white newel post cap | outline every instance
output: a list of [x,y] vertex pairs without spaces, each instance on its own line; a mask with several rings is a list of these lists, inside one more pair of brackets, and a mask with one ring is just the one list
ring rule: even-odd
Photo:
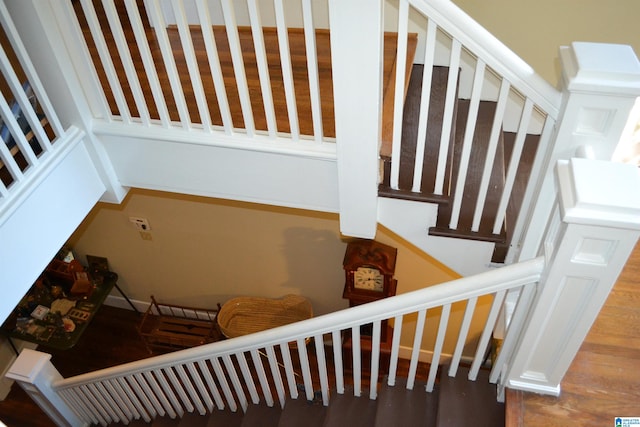
[[593,225],[634,230],[640,230],[640,169],[633,165],[606,161],[576,158],[568,160],[560,160],[557,167],[558,181],[560,188],[560,205],[563,221],[569,223]]
[[29,349],[23,349],[9,370],[6,374],[7,377],[15,380],[27,383],[34,383],[38,375],[47,364],[51,358],[51,354],[44,353]]
[[569,46],[560,47],[560,58],[562,65],[565,87],[572,92],[591,92],[615,94],[626,96],[640,96],[640,62],[630,45],[580,42],[574,42]]

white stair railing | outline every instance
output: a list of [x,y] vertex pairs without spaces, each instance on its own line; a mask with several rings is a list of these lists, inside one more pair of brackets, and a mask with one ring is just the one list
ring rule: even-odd
[[[0,97],[0,188],[0,215],[5,213],[12,195],[20,191],[29,176],[35,174],[38,166],[55,151],[57,140],[65,136],[65,132],[52,106],[6,7],[3,2],[0,6],[0,25],[7,36],[8,44],[0,46],[0,68],[6,84]],[[16,62],[9,58],[17,58]]]
[[[409,324],[404,319],[418,317],[413,329],[413,341],[405,348],[410,355],[407,388],[414,387],[420,353],[426,350],[431,354],[426,391],[433,391],[439,364],[450,364],[448,375],[454,376],[461,360],[462,348],[470,343],[468,335],[470,320],[477,312],[477,300],[483,296],[491,296],[491,308],[480,322],[482,326],[471,363],[469,379],[474,380],[483,362],[506,292],[519,289],[520,297],[503,343],[496,355],[490,375],[490,382],[497,382],[501,396],[505,387],[558,395],[561,381],[636,243],[640,234],[640,176],[635,166],[585,159],[573,159],[558,165],[559,196],[544,239],[545,256],[499,269],[262,332],[159,356],[63,380],[44,353],[24,350],[8,372],[59,425],[107,424],[142,418],[147,421],[159,416],[180,417],[186,412],[198,411],[201,415],[216,410],[246,410],[250,404],[284,405],[288,398],[297,399],[300,386],[306,399],[312,400],[318,387],[325,405],[329,404],[329,380],[334,380],[337,393],[345,393],[345,383],[352,383],[354,396],[361,396],[363,373],[370,373],[369,399],[376,399],[379,369],[388,367],[388,385],[395,385],[403,329]],[[425,350],[422,331],[428,326],[427,311],[441,310],[436,341]],[[389,363],[380,363],[382,354],[382,323],[393,322]],[[455,302],[466,304],[461,325],[449,325],[450,310]],[[455,348],[450,356],[443,357],[442,346],[451,327],[457,331]],[[366,345],[371,348],[369,365],[360,350]],[[370,336],[363,336],[364,325],[372,325]],[[346,339],[351,341],[350,352],[343,346]],[[351,377],[345,368],[345,362],[351,363]],[[609,191],[612,182],[617,190]]]
[[[89,64],[92,87],[99,88],[92,96],[98,99],[99,110],[94,111],[94,117],[102,121],[203,132],[210,135],[220,132],[228,136],[260,137],[262,141],[275,141],[281,138],[319,144],[334,140],[323,126],[323,104],[329,104],[329,93],[321,93],[316,38],[320,37],[324,48],[328,47],[326,12],[319,12],[310,0],[301,0],[286,4],[279,0],[270,5],[256,0],[237,1],[231,0],[184,0],[172,2],[144,1],[128,0],[119,3],[114,0],[99,3],[83,0],[77,6],[66,0],[62,6],[68,10],[57,15],[74,32],[65,36],[87,41],[82,54],[73,58],[83,70]],[[291,32],[300,29],[304,34],[304,46],[290,46]],[[304,73],[307,85],[294,84],[294,73]],[[302,106],[296,95],[297,91],[307,94],[308,101]],[[248,80],[258,81],[259,90],[251,87]],[[162,80],[168,80],[169,90],[161,85]],[[307,59],[300,63],[301,54]],[[310,125],[301,129],[301,123]]]
[[[401,73],[396,73],[390,185],[392,189],[451,197],[451,215],[449,227],[454,230],[458,227],[471,155],[479,108],[481,101],[491,101],[497,104],[490,133],[480,186],[473,211],[472,232],[480,232],[481,220],[487,216],[495,218],[491,224],[484,224],[482,228],[497,236],[502,230],[521,158],[529,134],[541,136],[536,151],[536,164],[543,160],[551,137],[551,132],[560,112],[561,93],[534,73],[532,69],[504,45],[452,3],[447,1],[400,0],[396,20],[394,7],[386,15],[387,30],[398,31],[398,58],[406,56],[406,32],[418,34],[418,48],[415,63],[424,64],[417,140],[411,144],[416,146],[412,188],[400,188],[403,113],[405,76]],[[430,93],[432,88],[432,70],[435,65],[449,67],[442,123],[440,131],[440,141],[431,141],[432,151],[437,146],[436,164],[423,164],[428,127],[434,123],[428,123]],[[502,131],[515,132],[516,138],[510,159],[505,159],[508,165],[496,212],[485,212],[485,206],[490,187],[490,179],[498,156],[503,154],[497,150]],[[456,103],[458,98],[469,100],[470,104],[466,119],[466,126],[462,137],[457,137],[461,142],[460,165],[455,173],[455,188],[451,188],[451,167]],[[432,187],[426,188],[422,178],[433,170]]]
[[[134,419],[150,420],[158,416],[180,417],[186,412],[205,414],[214,410],[246,410],[250,404],[284,405],[287,398],[298,398],[299,383],[306,399],[312,400],[317,387],[325,405],[329,404],[329,383],[335,381],[337,393],[345,393],[345,383],[353,383],[353,395],[360,396],[364,390],[362,384],[365,371],[374,378],[366,392],[371,399],[376,399],[379,369],[388,369],[388,384],[394,386],[401,347],[400,335],[416,313],[420,320],[414,328],[414,339],[406,351],[411,354],[407,389],[413,389],[419,360],[425,351],[432,354],[426,391],[433,391],[438,366],[446,362],[450,364],[450,375],[454,375],[462,359],[462,350],[465,345],[475,344],[469,376],[473,381],[485,358],[498,313],[507,290],[536,287],[544,266],[543,257],[534,260],[341,311],[259,333],[188,349],[66,379],[55,375],[51,378],[48,355],[31,351],[22,352],[8,376],[25,385],[25,390],[51,414],[65,414],[70,426],[88,423],[107,425],[112,422],[128,422]],[[422,338],[427,311],[448,313],[455,302],[465,304],[465,321],[461,329],[442,314],[435,343],[430,349]],[[393,322],[393,335],[388,364],[380,362],[382,353],[381,342],[382,322]],[[441,345],[450,331],[454,333],[455,349],[452,355],[444,355]],[[480,338],[470,338],[468,320],[475,315],[480,325]],[[485,296],[491,299],[489,313],[478,316],[477,299]],[[366,341],[371,346],[370,365],[359,350]],[[343,353],[342,342],[349,337],[353,344],[351,352]],[[48,378],[41,378],[35,366],[45,367]],[[361,327],[373,325],[370,337],[361,332]],[[351,366],[351,376],[345,366],[345,362]],[[524,306],[517,309],[527,311]]]

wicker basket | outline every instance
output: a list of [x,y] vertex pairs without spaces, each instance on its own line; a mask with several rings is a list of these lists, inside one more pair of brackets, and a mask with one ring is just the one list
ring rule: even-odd
[[219,327],[224,336],[231,338],[258,332],[311,318],[313,316],[311,303],[305,298],[297,295],[288,295],[279,299],[274,299],[254,297],[239,297],[230,300],[223,305],[218,314],[218,321]]

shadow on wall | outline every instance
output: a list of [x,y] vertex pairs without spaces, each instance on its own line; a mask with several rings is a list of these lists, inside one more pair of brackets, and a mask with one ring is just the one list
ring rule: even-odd
[[287,289],[286,293],[298,293],[310,300],[314,308],[314,315],[319,315],[334,311],[338,308],[345,308],[349,305],[346,300],[342,300],[342,295],[344,284],[344,272],[342,265],[346,244],[337,232],[326,230],[301,227],[294,227],[284,230],[282,252],[290,278],[280,286]]

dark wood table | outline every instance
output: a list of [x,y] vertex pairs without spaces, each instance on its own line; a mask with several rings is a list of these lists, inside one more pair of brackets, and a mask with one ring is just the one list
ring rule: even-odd
[[[100,308],[113,288],[117,286],[118,274],[111,272],[106,272],[100,280],[93,280],[91,292],[83,296],[61,296],[54,298],[46,287],[34,285],[4,323],[1,329],[10,339],[18,339],[35,343],[41,346],[61,350],[72,348],[78,341],[90,323],[95,314]],[[62,307],[62,310],[56,312],[50,308]]]

